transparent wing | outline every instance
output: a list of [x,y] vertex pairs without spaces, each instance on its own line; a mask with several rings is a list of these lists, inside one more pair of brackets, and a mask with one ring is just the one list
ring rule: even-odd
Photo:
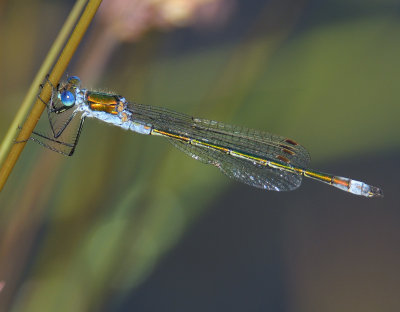
[[211,141],[218,144],[224,145],[235,150],[244,151],[258,157],[275,161],[280,160],[299,167],[308,167],[310,160],[310,156],[306,149],[292,140],[284,137],[261,131],[249,128],[231,125],[205,119],[199,119],[195,118],[194,123],[203,135],[208,134],[207,138]]
[[244,159],[236,158],[218,150],[212,150],[201,146],[197,146],[174,139],[168,139],[174,146],[195,159],[218,167],[221,171],[229,177],[254,187],[268,190],[281,191],[288,191],[293,190],[299,187],[302,180],[302,176],[297,174],[268,167],[257,164]]
[[207,143],[224,147],[239,152],[244,152],[253,156],[268,160],[277,161],[282,161],[298,167],[307,168],[310,160],[309,155],[305,148],[290,139],[265,132],[243,127],[234,126],[210,120],[196,118],[167,109],[134,103],[129,103],[128,108],[132,113],[132,120],[150,124],[156,129],[202,141]]

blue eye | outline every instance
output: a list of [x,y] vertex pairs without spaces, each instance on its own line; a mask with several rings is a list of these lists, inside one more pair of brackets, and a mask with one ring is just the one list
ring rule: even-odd
[[76,76],[72,76],[68,78],[67,81],[70,85],[71,84],[78,86],[80,85],[80,78]]
[[68,91],[63,91],[61,95],[61,102],[62,102],[64,106],[73,106],[75,103],[75,97],[72,92]]

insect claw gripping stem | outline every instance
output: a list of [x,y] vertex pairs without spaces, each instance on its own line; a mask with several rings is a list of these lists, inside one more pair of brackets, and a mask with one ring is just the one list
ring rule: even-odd
[[56,85],[58,86],[56,88],[49,79],[49,74],[48,74],[45,76],[44,83],[40,84],[39,87],[39,93],[37,97],[43,104],[47,106],[47,104],[40,96],[41,90],[45,87],[43,86],[47,83],[51,86],[52,90],[59,90],[59,86],[60,84]]
[[[31,139],[29,138],[25,140],[22,140],[18,141],[14,139],[15,140],[13,140],[15,144],[20,143],[25,143],[29,141]],[[18,124],[18,129],[20,130],[23,128],[19,125]]]

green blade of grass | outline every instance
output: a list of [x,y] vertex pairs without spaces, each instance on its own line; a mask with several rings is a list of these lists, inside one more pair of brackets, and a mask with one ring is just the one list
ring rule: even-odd
[[[23,142],[12,145],[12,138],[15,134],[18,125],[23,118],[27,109],[23,106],[11,126],[5,142],[1,151],[5,153],[10,150],[0,170],[0,191],[2,190],[25,145],[37,123],[45,107],[41,100],[37,99],[32,109],[16,139],[17,142]],[[77,48],[93,18],[102,0],[89,0],[87,5],[79,20],[69,38],[67,43],[52,70],[49,76],[50,84],[57,85],[68,65],[70,60]],[[34,81],[33,86],[26,97],[26,102],[30,103],[35,94],[34,88],[39,84],[38,81],[43,78],[44,74],[50,66],[46,63],[52,64],[52,59],[46,59],[43,66]],[[45,102],[49,101],[51,94],[51,87],[47,82],[41,91],[40,97]],[[80,12],[75,6],[73,10],[74,17],[68,18],[67,22],[73,23],[79,16]],[[51,51],[48,56],[50,58],[54,52],[58,51]],[[63,27],[63,31],[67,32]],[[83,7],[82,2],[81,7]]]

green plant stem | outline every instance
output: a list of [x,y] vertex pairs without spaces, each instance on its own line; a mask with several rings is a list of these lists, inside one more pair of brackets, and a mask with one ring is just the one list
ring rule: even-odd
[[50,71],[51,67],[55,62],[67,39],[83,10],[88,0],[78,0],[74,6],[48,53],[44,61],[32,82],[32,83],[16,115],[9,128],[0,146],[0,164],[3,164],[8,152],[10,151],[13,141],[17,134],[18,126],[22,124],[27,115],[29,110],[37,95],[39,84],[43,81],[43,77]]
[[[102,0],[89,0],[89,1],[76,26],[62,52],[52,70],[49,76],[49,82],[56,86],[66,69],[72,57],[92,20]],[[13,144],[0,170],[0,191],[2,190],[25,145],[36,125],[45,107],[42,101],[38,97],[32,109],[16,139],[16,141],[22,143]],[[45,102],[50,100],[52,89],[49,83],[46,83],[42,89],[39,96]]]

